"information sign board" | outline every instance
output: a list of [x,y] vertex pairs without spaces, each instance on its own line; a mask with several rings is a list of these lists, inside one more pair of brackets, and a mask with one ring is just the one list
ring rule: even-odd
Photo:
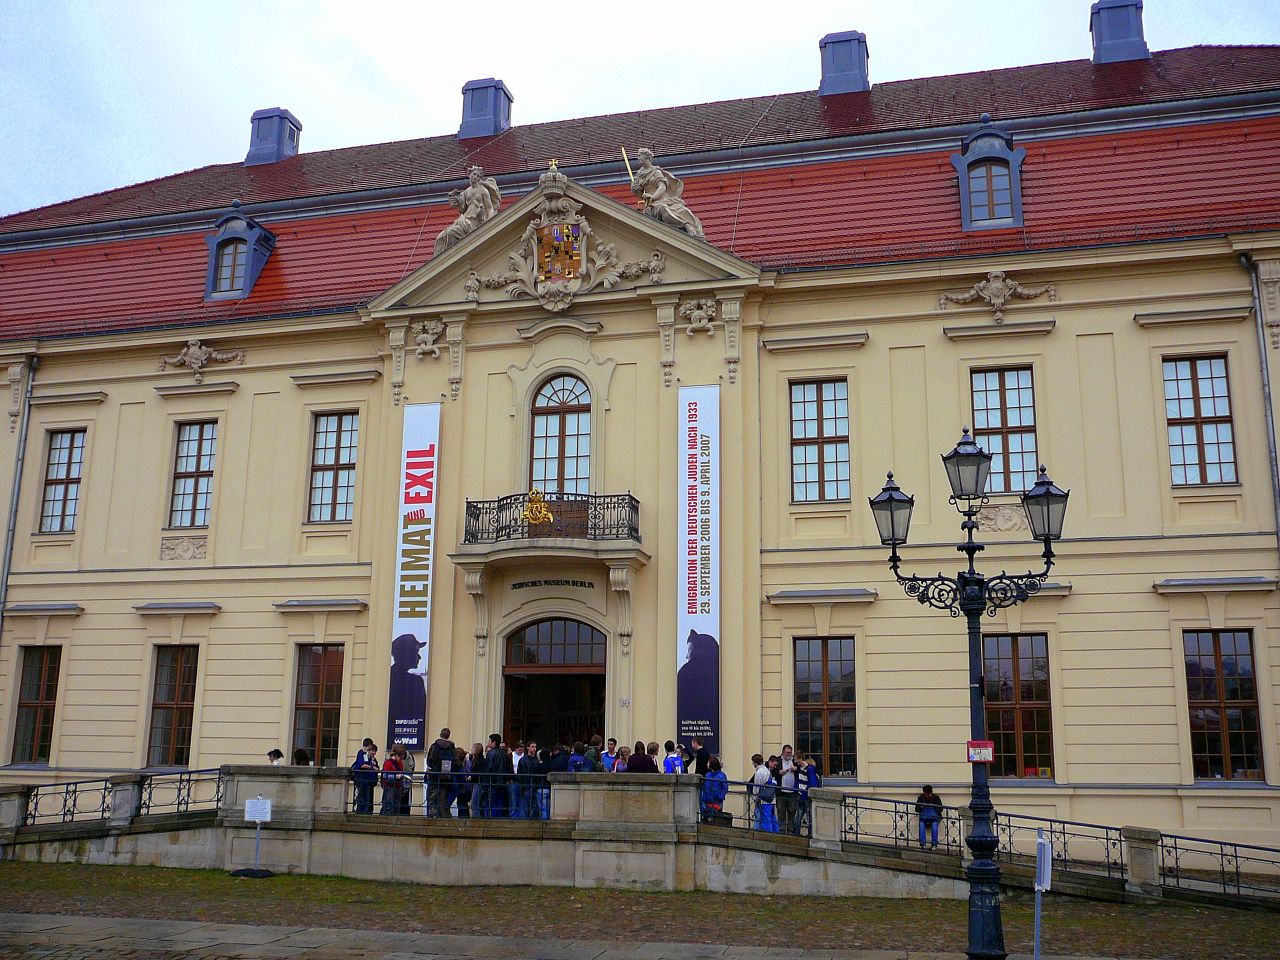
[[271,799],[259,797],[245,800],[245,818],[248,821],[257,823],[272,822]]
[[973,763],[983,763],[990,764],[994,762],[994,742],[987,740],[972,740],[967,742],[968,762]]

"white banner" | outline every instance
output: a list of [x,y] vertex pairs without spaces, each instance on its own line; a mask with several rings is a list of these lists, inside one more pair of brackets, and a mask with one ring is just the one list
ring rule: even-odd
[[679,387],[680,416],[678,447],[678,523],[679,562],[677,604],[677,731],[680,742],[686,745],[697,735],[711,753],[718,754],[720,687],[719,683],[720,623],[720,429],[719,386]]
[[397,540],[396,582],[392,628],[392,661],[389,686],[388,751],[393,741],[400,741],[409,751],[424,751],[430,634],[432,615],[432,579],[434,566],[438,456],[441,403],[407,404],[404,409]]

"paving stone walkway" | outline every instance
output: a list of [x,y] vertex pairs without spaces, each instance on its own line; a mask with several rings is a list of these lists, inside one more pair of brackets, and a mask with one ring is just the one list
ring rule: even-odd
[[[375,932],[346,928],[250,925],[148,919],[40,914],[0,913],[0,958],[16,960],[183,960],[187,958],[265,960],[272,958],[301,958],[305,960],[624,960],[696,960],[715,957],[772,960],[964,960],[964,954],[889,950],[804,950],[755,946],[648,942],[631,944],[614,941]],[[1100,960],[1104,958],[1045,957],[1041,960]],[[1030,960],[1025,954],[1011,954],[1011,960]]]

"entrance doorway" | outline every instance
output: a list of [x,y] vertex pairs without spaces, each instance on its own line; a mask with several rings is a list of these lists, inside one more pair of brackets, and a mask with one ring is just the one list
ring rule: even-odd
[[595,733],[604,736],[606,640],[604,633],[581,621],[555,618],[533,622],[507,636],[503,674],[505,686],[503,734],[509,744],[532,739],[547,747],[559,741],[570,745],[577,741],[587,742]]

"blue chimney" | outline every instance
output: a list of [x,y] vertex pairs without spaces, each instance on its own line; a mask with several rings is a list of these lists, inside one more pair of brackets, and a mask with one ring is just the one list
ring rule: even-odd
[[253,112],[251,119],[251,143],[243,165],[248,166],[272,163],[292,157],[299,152],[301,123],[290,111],[282,108],[268,108]]
[[821,80],[819,90],[820,96],[865,91],[870,89],[868,64],[869,56],[865,33],[857,31],[849,31],[840,33],[830,33],[820,40],[821,62]]
[[1090,17],[1093,51],[1092,63],[1099,64],[1135,60],[1150,59],[1150,53],[1144,37],[1142,18],[1142,0],[1099,0],[1091,5]]
[[502,80],[491,78],[467,81],[463,87],[463,118],[458,134],[459,139],[496,135],[509,129],[511,125],[510,115],[513,97]]

